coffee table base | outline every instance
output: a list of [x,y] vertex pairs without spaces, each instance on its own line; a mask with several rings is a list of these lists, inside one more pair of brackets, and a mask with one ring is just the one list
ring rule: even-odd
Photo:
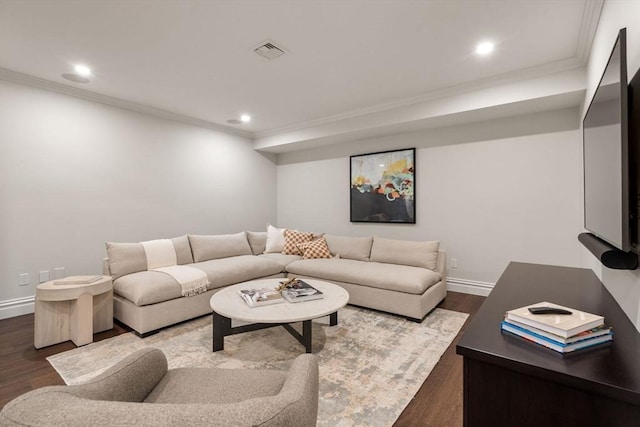
[[[213,311],[213,352],[224,350],[224,337],[241,333],[259,330],[278,326],[282,326],[305,347],[306,353],[312,353],[312,328],[311,319],[302,321],[302,335],[288,323],[260,323],[245,325],[234,327],[231,326],[231,319],[221,315]],[[336,312],[329,314],[330,320],[330,326],[335,326],[338,322],[338,314]]]

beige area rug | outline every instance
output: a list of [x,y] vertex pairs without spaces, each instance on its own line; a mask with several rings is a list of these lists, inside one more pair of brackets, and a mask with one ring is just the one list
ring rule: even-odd
[[[401,317],[349,306],[339,310],[338,326],[328,327],[328,317],[313,322],[313,351],[319,357],[320,373],[320,389],[318,426],[391,426],[408,404],[465,322],[467,314],[440,309],[436,309],[421,323],[411,322]],[[132,352],[148,346],[160,348],[167,356],[169,368],[186,367],[212,367],[286,370],[294,358],[305,350],[284,328],[279,327],[235,335],[225,338],[225,351],[212,353],[212,321],[210,315],[166,329],[144,339],[129,333],[52,356],[47,359],[67,384],[77,384],[90,379]]]

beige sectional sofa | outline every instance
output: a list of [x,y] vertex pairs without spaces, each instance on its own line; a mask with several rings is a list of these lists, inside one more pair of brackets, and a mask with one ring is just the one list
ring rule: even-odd
[[333,258],[307,259],[297,255],[287,255],[277,252],[267,244],[267,232],[247,232],[209,236],[195,235],[183,236],[171,239],[176,255],[178,265],[186,265],[205,272],[209,282],[206,292],[187,297],[182,296],[180,284],[171,276],[162,272],[147,270],[147,260],[142,243],[107,243],[107,257],[104,261],[104,274],[112,276],[114,285],[114,318],[132,328],[140,335],[146,335],[164,327],[210,313],[209,298],[222,287],[254,279],[292,276],[325,280],[341,285],[349,292],[351,304],[401,315],[419,322],[446,296],[445,263],[445,252],[438,249],[438,242],[419,242],[369,237],[323,235]]

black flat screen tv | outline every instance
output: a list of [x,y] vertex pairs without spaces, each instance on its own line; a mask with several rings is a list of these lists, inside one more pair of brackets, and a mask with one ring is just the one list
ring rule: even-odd
[[629,90],[627,82],[626,37],[626,29],[621,29],[603,74],[583,120],[584,207],[584,225],[586,229],[615,248],[625,252],[638,252],[636,211],[637,205],[635,147],[630,147],[629,118]]

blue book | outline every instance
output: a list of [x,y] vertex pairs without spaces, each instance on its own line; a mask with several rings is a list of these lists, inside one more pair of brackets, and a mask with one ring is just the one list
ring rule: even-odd
[[505,331],[561,353],[567,353],[586,348],[596,345],[612,341],[613,337],[612,331],[606,334],[584,339],[567,344],[553,340],[549,338],[508,322],[504,321],[501,324],[501,329]]

